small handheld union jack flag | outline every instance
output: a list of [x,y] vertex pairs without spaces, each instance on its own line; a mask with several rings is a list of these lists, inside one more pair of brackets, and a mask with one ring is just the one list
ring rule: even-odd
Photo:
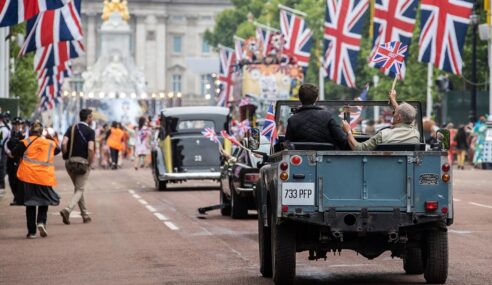
[[402,69],[408,47],[407,45],[403,45],[400,41],[393,41],[382,44],[377,48],[376,52],[371,60],[374,64],[374,67],[379,68],[384,72],[389,71],[389,73],[401,79]]
[[218,144],[220,144],[220,142],[218,136],[214,130],[210,128],[206,128],[201,132],[204,137],[209,139],[209,140],[214,142]]
[[278,134],[276,126],[275,117],[273,109],[273,105],[271,104],[268,109],[265,119],[262,131],[261,130],[261,135],[266,137],[270,142],[273,146],[277,143],[278,139]]

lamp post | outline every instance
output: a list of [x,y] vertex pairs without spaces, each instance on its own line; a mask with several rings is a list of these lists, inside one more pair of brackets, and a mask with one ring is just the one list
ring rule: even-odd
[[477,54],[476,56],[477,50],[477,41],[478,25],[479,19],[476,13],[476,0],[474,3],[474,9],[472,14],[470,18],[472,26],[472,62],[471,67],[472,71],[471,78],[472,83],[471,90],[471,100],[470,121],[475,122],[477,118],[477,85],[476,87],[477,79]]

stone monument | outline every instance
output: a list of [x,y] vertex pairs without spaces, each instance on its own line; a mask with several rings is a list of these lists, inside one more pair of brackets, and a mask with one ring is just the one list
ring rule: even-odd
[[101,46],[100,55],[95,64],[89,67],[87,71],[82,74],[84,81],[84,93],[88,96],[87,107],[95,108],[97,112],[100,112],[103,118],[109,121],[117,120],[126,123],[132,123],[136,122],[136,118],[142,114],[145,107],[144,102],[140,102],[136,99],[146,95],[146,88],[145,79],[143,73],[136,65],[130,53],[131,30],[127,22],[129,15],[126,1],[116,0],[106,1],[104,3],[104,8],[102,17],[104,21],[99,31],[100,35]]

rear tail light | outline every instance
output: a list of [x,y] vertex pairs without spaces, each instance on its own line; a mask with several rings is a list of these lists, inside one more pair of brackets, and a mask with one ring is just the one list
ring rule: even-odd
[[281,208],[282,212],[286,213],[284,212],[288,212],[289,208],[288,205],[282,205],[282,206]]
[[441,207],[441,211],[443,214],[447,214],[448,212],[448,208],[447,207],[443,207],[442,209]]
[[447,172],[450,170],[450,164],[446,163],[445,162],[442,166],[442,171]]
[[302,163],[302,159],[301,156],[297,155],[293,155],[295,156],[292,156],[290,160],[292,165],[297,166],[301,164]]
[[446,173],[442,175],[442,180],[447,183],[450,179],[450,175]]
[[280,179],[284,181],[287,180],[288,180],[289,176],[288,173],[284,172],[283,171],[280,175]]
[[287,162],[283,162],[280,164],[280,168],[282,171],[286,171],[288,168],[288,164]]
[[259,179],[259,174],[257,173],[247,173],[246,175],[245,173],[244,180],[245,182],[254,183],[256,183]]
[[439,206],[437,201],[426,201],[425,204],[425,210],[431,212],[431,211],[435,211],[437,210]]

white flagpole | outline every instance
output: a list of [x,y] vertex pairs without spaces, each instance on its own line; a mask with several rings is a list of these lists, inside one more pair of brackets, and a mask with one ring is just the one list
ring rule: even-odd
[[325,100],[324,75],[324,70],[322,65],[320,65],[319,72],[319,100],[321,101]]
[[287,11],[291,13],[296,14],[300,16],[305,17],[307,16],[307,14],[301,11],[285,6],[281,4],[278,5],[279,8]]
[[432,98],[432,89],[433,71],[433,67],[432,63],[428,63],[427,83],[427,96],[426,113],[426,117],[430,118],[432,114],[433,99]]
[[256,21],[254,21],[253,24],[257,27],[263,28],[263,29],[272,31],[277,32],[279,32],[279,30],[274,28],[260,23]]

